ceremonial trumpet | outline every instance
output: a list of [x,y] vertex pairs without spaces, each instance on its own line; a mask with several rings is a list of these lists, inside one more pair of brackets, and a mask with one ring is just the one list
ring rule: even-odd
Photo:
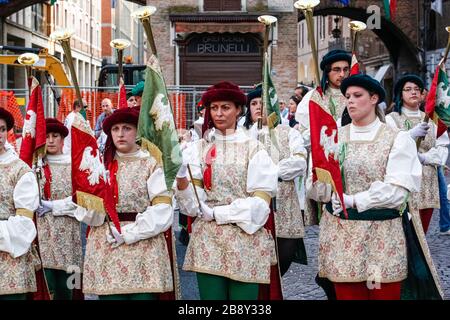
[[27,77],[30,78],[31,76],[31,69],[33,65],[39,61],[39,56],[33,53],[23,53],[17,58],[18,63],[25,66],[27,71]]
[[70,30],[58,30],[60,31],[55,31],[50,34],[50,38],[54,41],[59,41],[60,44],[67,58],[67,62],[70,71],[73,84],[74,85],[79,106],[83,106],[82,96],[80,91],[76,74],[73,62],[70,45],[70,39],[74,32]]
[[448,56],[450,49],[450,26],[448,26],[445,28],[446,30],[449,34],[448,42],[447,45],[446,50],[444,54],[443,60],[441,60],[445,63],[448,57]]
[[120,80],[123,76],[123,50],[130,46],[131,44],[128,40],[124,39],[115,39],[110,42],[110,46],[115,49],[117,50],[118,60],[118,82],[120,85]]
[[157,51],[156,46],[153,35],[150,22],[150,17],[157,11],[156,7],[152,6],[145,6],[136,10],[131,13],[131,16],[140,20],[143,25],[144,29],[145,32],[153,54],[157,57]]
[[[268,60],[268,45],[269,35],[271,30],[271,26],[275,23],[277,22],[277,18],[273,16],[269,15],[262,15],[258,17],[258,21],[264,24],[265,25],[264,48],[263,47],[264,60]],[[265,99],[265,94],[267,91],[267,84],[264,80],[264,71],[263,72],[263,88],[264,86],[262,101],[262,111],[261,115],[258,119],[257,126],[259,130],[261,130],[263,125],[263,117],[265,117],[267,112],[267,108],[265,104],[266,98]],[[265,67],[265,65],[266,61],[265,63],[264,61],[263,71]]]
[[354,20],[355,21],[350,21],[348,25],[352,32],[352,52],[355,53],[357,40],[357,33],[363,31],[367,28],[367,25],[364,23],[363,22]]
[[298,9],[303,11],[307,25],[308,32],[308,36],[310,40],[311,49],[313,54],[316,82],[319,86],[320,82],[320,77],[318,61],[318,53],[316,48],[316,44],[314,35],[313,12],[314,7],[320,4],[320,0],[299,0],[294,3],[294,7]]

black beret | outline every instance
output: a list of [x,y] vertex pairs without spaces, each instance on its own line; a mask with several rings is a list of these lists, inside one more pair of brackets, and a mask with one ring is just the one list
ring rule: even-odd
[[338,49],[336,50],[332,50],[327,53],[322,59],[320,66],[321,70],[324,70],[326,65],[328,65],[338,61],[347,61],[350,66],[351,62],[351,56],[348,52],[343,50]]
[[255,98],[261,97],[262,95],[262,87],[261,85],[257,85],[256,88],[251,91],[247,93],[247,108],[251,107],[250,106],[251,100],[253,100]]
[[353,75],[343,80],[340,87],[342,94],[345,96],[348,87],[353,86],[361,87],[371,92],[377,93],[379,97],[378,104],[384,101],[386,94],[384,89],[378,81],[371,77],[367,75],[363,74],[356,74],[358,75]]
[[411,82],[416,84],[422,91],[424,88],[424,83],[422,79],[418,76],[414,74],[407,74],[398,79],[394,87],[394,96],[396,96],[400,94],[400,92],[403,88],[406,82]]

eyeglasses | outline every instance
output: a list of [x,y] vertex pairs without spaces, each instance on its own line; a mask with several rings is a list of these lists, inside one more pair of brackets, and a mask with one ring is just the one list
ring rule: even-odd
[[409,87],[405,88],[402,90],[405,92],[409,92],[413,91],[417,92],[421,92],[421,89],[418,87],[413,88]]
[[342,68],[338,67],[335,67],[331,69],[331,71],[337,73],[341,73],[343,71],[344,73],[348,73],[350,69],[349,68],[349,67]]

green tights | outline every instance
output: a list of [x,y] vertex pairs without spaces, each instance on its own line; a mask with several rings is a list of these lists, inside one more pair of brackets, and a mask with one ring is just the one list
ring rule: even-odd
[[219,276],[202,273],[197,273],[197,278],[200,295],[201,300],[257,300],[259,291],[259,283],[246,283]]
[[67,280],[70,274],[63,270],[51,269],[44,269],[45,275],[51,296],[53,297],[53,300],[72,300],[72,289],[67,288]]

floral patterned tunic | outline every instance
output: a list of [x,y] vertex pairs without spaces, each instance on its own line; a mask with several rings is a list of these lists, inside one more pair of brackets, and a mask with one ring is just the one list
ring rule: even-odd
[[[410,207],[420,209],[433,208],[440,208],[439,188],[437,172],[436,166],[430,165],[423,165],[422,170],[422,182],[420,192],[413,192],[410,197]],[[396,112],[393,112],[388,115],[395,121],[398,128],[402,130],[408,130],[423,121],[424,113],[421,111],[421,117],[407,117],[404,113],[400,114]],[[436,136],[434,130],[430,129],[425,138],[420,145],[419,152],[423,153],[428,151],[436,145]]]
[[[333,282],[351,282],[374,281],[385,283],[401,281],[407,277],[407,261],[405,237],[403,231],[401,218],[381,221],[362,221],[341,219],[329,213],[324,213],[320,222],[319,253],[319,276],[327,278]],[[350,126],[343,127],[339,132],[339,142],[347,144],[346,158],[343,164],[345,180],[345,193],[352,195],[367,190],[374,181],[384,181],[389,154],[399,131],[382,123],[373,141],[350,141]]]
[[[36,291],[36,285],[35,270],[40,269],[40,261],[33,245],[29,252],[17,258],[13,258],[9,253],[0,251],[0,295],[18,294]],[[10,163],[6,164],[0,164],[0,220],[8,220],[9,216],[16,216],[16,210],[13,196],[14,190],[19,180],[23,175],[32,170],[22,160],[18,159]]]
[[[122,245],[116,248],[112,248],[110,243],[106,242],[106,236],[109,232],[108,226],[105,222],[102,226],[92,228],[88,238],[84,268],[83,293],[101,295],[139,293],[158,293],[171,291],[174,289],[169,254],[163,232],[153,237],[136,242],[130,245]],[[151,157],[122,158],[115,155],[118,162],[118,169],[116,177],[119,190],[119,196],[117,208],[120,219],[121,213],[143,213],[150,205],[150,201],[147,186],[147,180],[155,170],[157,166],[156,161]],[[134,222],[124,221],[121,226]]]
[[[75,218],[67,216],[54,216],[51,212],[45,215],[37,218],[37,223],[38,235],[41,257],[44,268],[63,270],[66,271],[74,267],[82,268],[82,248],[80,223]],[[55,163],[49,162],[52,180],[51,185],[51,200],[63,199],[72,195],[71,184],[71,163]],[[43,187],[46,182],[45,175],[41,181],[41,194],[43,194]]]
[[[192,227],[192,231],[182,270],[206,273],[226,277],[237,281],[253,283],[270,283],[270,266],[277,263],[274,240],[269,232],[263,227],[252,234],[248,234],[235,224],[218,224],[214,221],[207,222],[201,219],[196,219]],[[247,192],[247,180],[249,161],[258,150],[264,147],[256,141],[248,139],[244,142],[228,142],[216,144],[216,158],[212,165],[212,185],[211,190],[207,192],[207,198],[206,203],[211,207],[231,204],[234,200],[253,196]],[[196,143],[197,159],[201,159],[200,166],[206,169],[206,154],[213,144],[202,139]],[[180,199],[180,206],[184,205]]]

